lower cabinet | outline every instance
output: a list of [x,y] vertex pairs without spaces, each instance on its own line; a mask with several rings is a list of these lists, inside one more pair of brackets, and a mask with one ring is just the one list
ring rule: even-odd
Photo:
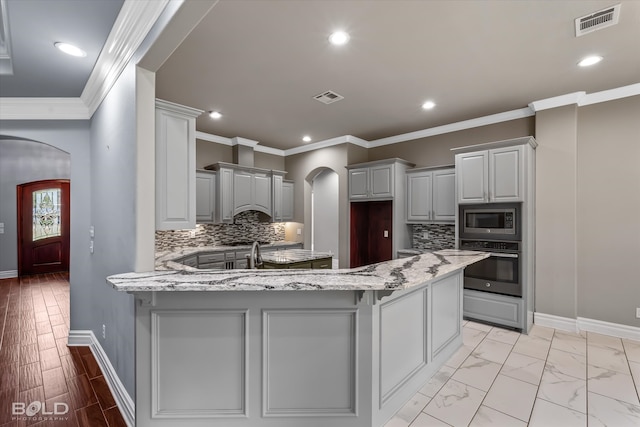
[[464,289],[464,309],[463,316],[471,318],[522,329],[524,326],[524,306],[522,298]]

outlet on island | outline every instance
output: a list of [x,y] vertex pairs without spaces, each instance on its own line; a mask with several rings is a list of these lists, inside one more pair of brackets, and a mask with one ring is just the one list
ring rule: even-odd
[[640,320],[640,307],[636,308],[636,318],[639,318]]
[[425,239],[429,239],[429,232],[425,231],[422,234],[422,238]]

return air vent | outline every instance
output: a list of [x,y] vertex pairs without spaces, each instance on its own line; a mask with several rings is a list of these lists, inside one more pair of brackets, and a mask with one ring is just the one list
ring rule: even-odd
[[621,4],[619,4],[614,6],[595,12],[583,17],[577,18],[575,21],[575,25],[576,37],[577,37],[614,25],[618,24]]
[[316,99],[316,100],[325,104],[330,104],[338,101],[344,99],[344,97],[332,91],[327,91],[325,92],[317,95],[312,98]]

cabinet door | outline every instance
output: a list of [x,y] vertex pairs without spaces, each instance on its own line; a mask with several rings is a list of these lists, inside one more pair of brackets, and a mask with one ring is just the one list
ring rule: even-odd
[[215,174],[210,172],[202,172],[198,171],[196,174],[196,223],[210,223],[214,221],[215,188]]
[[393,186],[394,182],[394,169],[393,165],[385,165],[381,166],[374,166],[370,168],[370,192],[369,196],[372,198],[385,198],[394,196]]
[[294,184],[290,182],[283,182],[282,189],[282,221],[289,221],[293,220],[294,214],[294,203],[293,199],[294,191]]
[[515,146],[504,148],[489,150],[489,200],[492,202],[517,202],[523,200],[523,146]]
[[455,170],[453,169],[433,171],[433,188],[432,219],[436,221],[455,221]]
[[361,168],[357,169],[349,169],[349,199],[363,199],[368,197],[369,173],[369,168]]
[[253,187],[252,183],[253,179],[253,175],[250,173],[242,171],[234,171],[233,180],[233,213],[235,215],[242,211],[251,210],[253,207]]
[[163,109],[156,109],[156,229],[161,230],[184,229],[195,228],[196,213],[195,190],[195,118],[189,117]]
[[415,173],[407,174],[407,221],[419,221],[423,222],[431,219],[432,205],[432,172],[423,172],[421,173]]
[[253,209],[256,210],[261,211],[269,215],[272,215],[272,178],[270,174],[255,173],[253,177]]
[[456,155],[456,175],[458,198],[459,203],[485,203],[488,199],[488,151],[482,151],[480,152],[466,153]]
[[223,222],[229,222],[233,221],[233,215],[234,217],[233,208],[234,184],[234,172],[230,169],[220,169],[219,171],[218,180],[220,180],[219,189],[217,196],[217,203],[218,221]]
[[273,205],[272,221],[282,221],[282,217],[283,213],[282,209],[283,207],[283,177],[280,175],[273,175],[273,201],[272,199]]

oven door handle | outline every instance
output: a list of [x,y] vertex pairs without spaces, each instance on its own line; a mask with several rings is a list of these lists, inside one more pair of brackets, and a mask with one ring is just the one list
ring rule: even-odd
[[501,253],[490,253],[490,257],[491,256],[503,258],[519,258],[519,254]]

